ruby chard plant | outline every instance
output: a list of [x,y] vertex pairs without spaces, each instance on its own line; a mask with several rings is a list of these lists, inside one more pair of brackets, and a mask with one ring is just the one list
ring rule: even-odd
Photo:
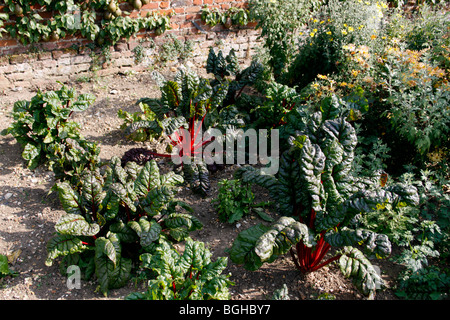
[[213,141],[214,137],[209,138],[201,135],[205,127],[205,120],[209,114],[221,106],[228,90],[228,83],[225,82],[212,87],[208,79],[201,78],[195,73],[187,69],[180,69],[173,80],[167,80],[157,73],[153,73],[161,91],[161,99],[142,98],[140,102],[147,104],[156,115],[156,120],[150,121],[145,120],[135,122],[127,129],[130,133],[142,128],[147,128],[153,132],[167,138],[169,145],[176,148],[174,153],[161,154],[155,153],[154,155],[160,157],[180,157],[185,180],[195,192],[205,195],[209,192],[210,185],[207,167],[201,155],[204,146]]
[[[366,295],[373,296],[376,289],[383,285],[381,278],[365,255],[378,258],[387,257],[391,251],[391,245],[387,236],[364,229],[358,222],[359,217],[365,213],[376,210],[377,206],[389,203],[394,206],[414,205],[418,203],[418,192],[413,186],[380,183],[380,175],[375,173],[372,177],[361,178],[352,175],[352,165],[357,138],[354,129],[351,124],[341,117],[328,118],[319,111],[306,116],[302,125],[304,129],[290,139],[291,148],[282,154],[279,172],[275,175],[263,175],[260,170],[250,167],[242,167],[235,175],[243,181],[257,184],[268,189],[270,195],[278,205],[278,210],[282,217],[272,225],[259,224],[240,233],[234,242],[230,251],[230,257],[235,263],[242,264],[249,270],[256,270],[266,262],[273,262],[278,256],[289,253],[297,269],[304,273],[312,272],[334,261],[338,262],[342,271],[346,277],[352,277],[355,285]],[[332,257],[326,257],[332,246],[337,250]]]
[[189,213],[177,212],[181,208],[192,213],[191,208],[184,203],[175,199],[179,184],[183,182],[183,178],[172,172],[161,174],[155,160],[148,161],[143,167],[129,161],[122,169],[120,159],[114,156],[103,175],[99,170],[85,170],[79,185],[73,186],[66,182],[59,182],[54,187],[58,194],[65,213],[55,225],[56,236],[47,242],[47,255],[46,265],[51,266],[56,258],[62,257],[61,269],[71,265],[79,265],[87,279],[95,273],[102,293],[106,295],[110,289],[121,287],[127,282],[132,273],[133,266],[137,264],[140,255],[144,253],[153,253],[155,246],[162,242],[182,241],[187,238],[190,232],[202,228],[201,222]]

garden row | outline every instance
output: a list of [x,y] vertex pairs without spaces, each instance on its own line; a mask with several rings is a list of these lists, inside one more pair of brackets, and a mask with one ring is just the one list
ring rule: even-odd
[[[37,94],[31,101],[19,101],[14,105],[13,124],[3,133],[13,135],[24,147],[23,157],[31,169],[45,162],[58,180],[54,188],[66,213],[55,225],[57,236],[48,242],[48,264],[62,257],[61,266],[79,265],[86,277],[95,275],[103,293],[124,285],[132,273],[143,272],[149,279],[148,291],[129,295],[129,299],[228,299],[231,282],[223,273],[228,258],[222,257],[213,262],[203,243],[189,239],[189,233],[202,227],[200,221],[188,213],[193,210],[176,196],[178,186],[183,185],[202,196],[209,193],[209,171],[220,170],[228,158],[239,164],[241,149],[214,150],[209,160],[197,156],[219,139],[232,139],[246,130],[267,130],[270,138],[279,137],[279,144],[270,139],[269,149],[279,152],[279,157],[270,159],[268,166],[276,161],[280,164],[277,173],[264,174],[264,165],[244,165],[235,172],[233,179],[221,182],[218,197],[214,201],[219,217],[224,223],[233,223],[261,205],[271,205],[279,217],[274,221],[260,212],[265,221],[239,233],[229,251],[230,260],[254,271],[288,252],[300,273],[312,272],[332,262],[338,263],[341,270],[363,294],[370,298],[385,285],[370,260],[390,257],[393,244],[401,249],[401,254],[392,259],[406,267],[398,280],[397,294],[408,299],[441,299],[446,297],[449,287],[448,256],[450,207],[448,158],[450,114],[448,73],[450,65],[449,20],[443,7],[423,5],[409,17],[398,9],[391,9],[382,1],[329,1],[326,5],[318,1],[252,1],[248,2],[264,38],[264,50],[247,68],[241,69],[233,49],[227,54],[211,50],[205,67],[211,78],[202,78],[191,70],[181,67],[171,81],[154,72],[153,76],[160,89],[160,98],[143,98],[138,101],[142,111],[134,114],[120,111],[125,136],[136,140],[167,139],[167,154],[132,149],[121,158],[113,157],[109,163],[100,163],[98,146],[82,138],[77,124],[69,119],[73,112],[83,112],[94,102],[91,94],[76,95],[74,90],[64,86],[58,91]],[[184,160],[168,173],[161,174],[154,158],[176,156]],[[255,204],[250,187],[256,184],[266,189],[274,203]],[[210,128],[219,129],[220,136],[197,139],[198,130],[205,131]],[[186,250],[180,255],[172,246],[177,241],[186,241]]]

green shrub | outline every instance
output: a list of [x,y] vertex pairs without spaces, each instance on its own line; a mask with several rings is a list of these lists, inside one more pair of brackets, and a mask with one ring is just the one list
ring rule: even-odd
[[288,69],[281,79],[282,83],[292,86],[297,86],[299,91],[316,78],[317,74],[328,75],[338,71],[340,62],[343,58],[344,54],[342,47],[348,44],[360,45],[368,43],[373,35],[377,35],[381,27],[381,20],[386,6],[383,2],[351,0],[351,1],[330,0],[327,5],[323,5],[317,13],[307,21],[307,27],[301,30],[299,41],[299,50]]
[[271,221],[271,218],[264,213],[260,207],[265,206],[270,204],[270,202],[263,202],[256,204],[254,202],[255,196],[251,189],[251,186],[247,183],[243,183],[239,180],[233,179],[228,180],[224,179],[218,183],[219,189],[217,198],[213,199],[212,202],[214,205],[221,221],[231,223],[238,221],[252,212],[252,211],[256,213],[265,220]]
[[264,40],[264,47],[267,51],[269,56],[267,63],[267,67],[273,72],[275,79],[284,73],[292,58],[297,51],[296,44],[297,33],[299,29],[309,18],[312,14],[320,5],[321,1],[315,0],[293,0],[277,1],[255,0],[250,0],[249,5],[250,17],[257,22],[257,28],[261,28],[261,35]]
[[450,275],[446,272],[441,271],[438,267],[432,266],[415,271],[407,270],[401,274],[398,285],[396,289],[396,295],[402,298],[410,300],[437,300],[448,299],[448,294],[450,290]]

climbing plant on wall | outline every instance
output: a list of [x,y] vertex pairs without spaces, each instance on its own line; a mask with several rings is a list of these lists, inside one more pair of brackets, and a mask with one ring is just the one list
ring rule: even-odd
[[125,0],[71,0],[67,1],[49,0],[5,0],[4,14],[8,14],[10,21],[5,27],[6,33],[19,41],[24,45],[43,41],[58,40],[67,36],[80,36],[96,43],[101,46],[113,45],[122,38],[129,38],[140,30],[155,30],[157,35],[162,34],[169,26],[171,14],[162,14],[155,12],[148,12],[145,16],[131,17],[133,11],[140,11],[143,5],[150,2],[146,0],[130,0],[127,5]]

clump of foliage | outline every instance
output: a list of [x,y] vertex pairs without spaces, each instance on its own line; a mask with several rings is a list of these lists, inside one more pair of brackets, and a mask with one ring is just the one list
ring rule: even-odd
[[7,21],[9,19],[9,15],[4,13],[0,13],[0,38],[2,38],[2,33],[6,33],[7,32],[5,28],[4,27],[4,21]]
[[0,280],[5,277],[10,276],[14,276],[18,273],[10,269],[9,265],[8,256],[7,256],[0,254]]
[[396,132],[412,144],[421,156],[436,148],[449,145],[448,137],[450,120],[450,112],[447,107],[450,100],[450,90],[445,80],[446,72],[437,65],[431,62],[425,51],[417,51],[403,50],[397,46],[388,50],[383,66],[384,76],[383,88],[390,95],[385,99],[389,107],[385,112]]
[[412,300],[440,300],[447,299],[450,288],[450,276],[448,272],[444,272],[435,266],[428,266],[428,267],[413,271],[409,269],[402,273],[399,278],[399,282],[396,291],[396,295],[402,298]]
[[296,44],[297,35],[301,27],[320,6],[321,1],[314,0],[302,1],[296,0],[278,1],[250,0],[249,5],[250,17],[257,22],[256,28],[261,29],[261,35],[264,39],[264,47],[268,53],[267,66],[273,73],[274,78],[277,79],[285,72],[287,67],[291,62],[297,51]]
[[[366,229],[358,222],[362,214],[375,210],[379,204],[389,203],[394,206],[415,205],[419,202],[417,191],[413,186],[399,184],[381,185],[377,173],[365,179],[353,176],[352,165],[357,138],[353,127],[343,118],[338,117],[332,113],[319,111],[311,114],[304,119],[303,130],[291,139],[291,148],[283,153],[280,160],[280,168],[277,175],[261,175],[260,171],[250,167],[243,168],[237,172],[237,177],[248,183],[255,183],[268,189],[270,195],[278,205],[278,210],[282,217],[271,226],[257,225],[240,233],[233,245],[230,252],[231,259],[251,270],[256,270],[265,262],[271,262],[284,253],[290,253],[296,267],[303,272],[312,272],[338,259],[342,271],[346,277],[352,277],[356,286],[366,295],[373,296],[377,287],[381,287],[382,280],[362,251],[378,258],[387,257],[391,251],[391,244],[387,236]],[[341,249],[336,255],[323,262],[324,257],[332,246]]]
[[263,67],[261,63],[256,60],[252,60],[251,65],[242,70],[233,48],[225,57],[221,49],[217,54],[211,46],[206,63],[206,72],[213,75],[214,79],[210,82],[213,87],[222,83],[227,82],[228,84],[228,90],[227,95],[223,102],[223,106],[226,107],[235,104],[237,100],[241,97],[243,91],[246,87],[253,86],[259,79],[263,71]]
[[202,228],[200,221],[187,213],[177,213],[178,206],[192,212],[190,207],[174,198],[177,191],[177,185],[183,182],[183,178],[172,172],[162,175],[155,161],[149,161],[143,167],[130,161],[123,169],[119,158],[113,157],[104,175],[98,171],[85,170],[79,185],[73,186],[66,182],[59,182],[54,187],[58,194],[63,208],[66,212],[55,225],[57,235],[47,243],[48,256],[45,264],[50,266],[56,258],[63,257],[61,266],[79,265],[88,279],[95,273],[99,283],[101,292],[106,295],[110,289],[123,286],[130,277],[133,265],[143,252],[153,253],[156,245],[168,241],[181,241],[187,238],[190,231]]
[[239,180],[235,179],[223,179],[218,183],[219,189],[217,198],[213,199],[212,202],[215,206],[220,220],[224,222],[233,223],[248,215],[253,211],[257,213],[262,218],[269,221],[273,220],[264,213],[260,207],[270,204],[269,202],[254,203],[255,199],[255,196],[251,189],[251,185],[247,183],[243,183]]
[[41,164],[46,164],[55,174],[56,180],[77,179],[84,169],[94,169],[99,163],[98,155],[100,150],[95,143],[88,141],[81,136],[79,125],[75,122],[70,120],[70,116],[75,112],[82,112],[94,103],[95,97],[91,94],[83,94],[77,95],[76,90],[63,85],[60,90],[45,92],[40,91],[29,101],[17,101],[14,105],[12,115],[14,121],[9,127],[1,132],[2,135],[12,134],[23,147],[22,157],[26,160],[29,168],[34,169]]
[[300,32],[299,45],[299,50],[292,62],[289,66],[287,72],[281,77],[280,81],[291,86],[297,86],[300,90],[311,82],[319,74],[326,75],[338,72],[339,63],[343,56],[343,52],[342,47],[347,44],[352,44],[359,45],[365,43],[374,35],[378,34],[383,16],[383,12],[387,6],[381,1],[361,1],[353,0],[344,2],[337,0],[330,0],[327,4],[322,6],[307,22],[307,27]]
[[201,18],[204,23],[208,25],[213,27],[219,24],[224,25],[227,29],[234,25],[239,26],[245,26],[250,22],[249,9],[232,7],[226,10],[221,10],[217,8],[209,8],[206,4],[201,11]]
[[155,138],[155,133],[146,128],[139,128],[133,131],[134,132],[129,132],[129,128],[134,122],[143,121],[152,121],[156,119],[156,115],[150,108],[147,104],[140,102],[138,105],[141,111],[132,113],[125,111],[121,109],[118,112],[118,117],[123,120],[123,124],[119,127],[125,132],[126,138],[135,141],[145,141],[152,140],[152,138]]
[[227,288],[234,283],[229,280],[230,275],[223,275],[222,273],[227,266],[227,257],[220,257],[215,262],[211,261],[211,253],[205,246],[203,242],[195,241],[188,238],[185,244],[184,250],[182,254],[178,252],[166,242],[162,243],[154,250],[154,254],[145,253],[140,257],[143,269],[155,275],[155,279],[149,280],[147,291],[142,293],[133,293],[126,297],[127,300],[226,300],[230,299],[230,294]]

